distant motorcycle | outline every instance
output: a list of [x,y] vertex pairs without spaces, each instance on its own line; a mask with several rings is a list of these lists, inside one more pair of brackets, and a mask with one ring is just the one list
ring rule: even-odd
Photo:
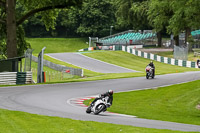
[[153,69],[152,67],[148,65],[145,69],[146,73],[146,79],[149,79],[149,77],[154,78],[153,71],[154,67]]
[[86,109],[86,113],[91,113],[92,112],[96,115],[97,115],[102,112],[105,112],[107,108],[108,106],[109,108],[109,103],[107,103],[108,97],[103,98],[99,99],[94,103],[94,105],[89,104],[91,105]]
[[198,68],[200,68],[200,62],[197,63]]

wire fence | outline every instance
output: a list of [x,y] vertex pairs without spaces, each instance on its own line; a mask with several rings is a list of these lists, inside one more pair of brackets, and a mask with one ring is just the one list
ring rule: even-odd
[[183,45],[180,47],[179,47],[175,45],[174,46],[174,57],[175,59],[186,60],[188,59],[188,46],[183,46]]
[[[44,61],[43,64],[48,67],[53,69],[67,74],[68,75],[69,75],[76,76],[74,75],[78,76],[83,77],[83,69],[74,68],[70,67],[67,67],[62,65],[56,64],[46,60],[42,60]],[[36,62],[38,62],[38,58],[34,56],[32,56],[32,60]]]
[[24,72],[31,71],[31,67],[32,55],[32,51],[34,50],[30,49],[27,49],[24,55],[25,57],[24,70]]
[[[75,78],[79,76],[73,75],[71,74],[66,71],[43,71],[45,72],[45,76],[46,82],[54,82],[63,81],[71,78]],[[32,68],[32,71],[33,75],[32,73],[33,79],[36,83],[37,77],[37,70],[36,68]]]

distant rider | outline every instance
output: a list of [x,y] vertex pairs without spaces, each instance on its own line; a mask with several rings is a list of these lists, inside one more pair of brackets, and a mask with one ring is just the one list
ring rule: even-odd
[[113,97],[113,90],[109,90],[108,92],[101,94],[100,93],[100,97],[95,98],[93,102],[91,104],[92,107],[96,101],[100,99],[104,98],[108,96],[107,104],[108,102],[107,107],[110,107],[112,105]]
[[152,60],[151,62],[150,60],[149,67],[150,65],[153,69],[152,68],[153,72],[153,76],[155,76],[155,67]]
[[200,60],[198,58],[197,60],[197,65],[199,69],[200,67]]

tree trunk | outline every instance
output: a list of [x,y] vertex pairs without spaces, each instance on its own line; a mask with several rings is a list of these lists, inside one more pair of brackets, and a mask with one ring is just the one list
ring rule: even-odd
[[191,28],[186,28],[185,33],[185,42],[187,45],[187,41],[189,43],[188,48],[189,48],[188,51],[191,52],[192,50],[192,45],[193,45],[191,41],[191,39],[192,39],[190,35],[191,35]]
[[188,39],[191,34],[191,28],[186,28],[185,37],[185,43],[189,42],[188,41]]
[[17,41],[16,37],[17,39],[16,32],[16,25],[15,10],[16,0],[6,0],[6,8],[7,16],[6,21],[7,37],[7,57],[10,58],[17,57]]
[[179,35],[175,35],[177,36],[174,36],[175,44],[177,46],[179,46]]
[[162,47],[162,35],[160,30],[157,34],[158,44],[159,47]]

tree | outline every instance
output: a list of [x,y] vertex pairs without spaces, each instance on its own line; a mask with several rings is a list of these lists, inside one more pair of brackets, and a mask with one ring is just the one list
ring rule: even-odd
[[116,16],[119,27],[125,28],[127,29],[142,30],[151,29],[151,25],[150,27],[148,20],[147,20],[148,2],[148,0],[117,0],[115,3],[116,8],[117,6]]
[[115,22],[114,9],[112,3],[109,1],[111,0],[88,0],[83,3],[82,10],[79,11],[80,17],[80,24],[77,30],[77,32],[83,35],[96,36],[105,36],[106,34],[109,35],[109,30],[111,25],[115,24]]
[[175,43],[177,45],[179,45],[179,34],[184,31],[185,31],[185,41],[186,43],[189,36],[191,33],[191,29],[195,29],[200,27],[199,20],[200,22],[200,16],[199,11],[200,13],[199,5],[200,7],[200,1],[198,0],[183,0],[179,1],[175,0],[161,0],[163,1],[157,0],[151,0],[148,13],[148,17],[153,26],[156,31],[159,31],[165,28],[166,28],[168,33],[174,35]]
[[[156,26],[158,25],[151,21],[153,17],[158,17],[156,13],[156,15],[152,14],[149,14],[149,9],[150,11],[153,10],[149,7],[152,6],[156,6],[157,3],[151,3],[150,0],[121,0],[117,2],[116,5],[120,5],[116,14],[117,16],[118,24],[122,27],[128,26],[126,27],[137,30],[143,30],[152,29],[152,27],[157,27],[153,29],[157,32],[158,43],[158,47],[162,45],[162,37],[161,33],[164,28],[161,26],[162,27],[158,27]],[[162,21],[156,21],[160,23]],[[157,20],[159,20],[158,18]],[[151,4],[153,5],[150,5]]]
[[175,1],[171,2],[171,6],[174,13],[172,17],[169,22],[168,31],[176,35],[179,35],[180,32],[185,31],[185,42],[187,42],[188,38],[191,34],[191,30],[194,29],[200,28],[200,22],[199,24],[200,18],[200,13],[199,15],[200,9],[200,1],[198,0],[185,0],[177,1],[173,0]]
[[116,0],[114,3],[115,7],[117,7],[117,10],[115,14],[117,20],[117,24],[118,28],[132,29],[133,27],[133,14],[131,10],[131,7],[133,0]]
[[159,46],[163,45],[162,44],[162,36],[161,32],[167,27],[169,23],[169,19],[172,17],[173,13],[170,6],[170,1],[166,0],[161,1],[159,0],[151,0],[149,3],[149,9],[147,13],[148,17],[148,19],[151,25],[157,33],[158,43]]
[[5,13],[5,5],[4,7],[5,3],[1,1],[0,2],[0,55],[4,56],[2,57],[0,57],[1,58],[5,58],[4,54],[3,53],[7,52],[5,51],[6,47],[6,40],[5,39],[6,35],[6,31],[5,18],[6,18]]
[[[6,35],[5,37],[7,49],[7,57],[9,58],[16,57],[18,56],[17,51],[17,29],[25,20],[31,16],[35,15],[37,13],[41,13],[42,18],[41,19],[44,23],[47,29],[51,27],[53,28],[55,25],[55,21],[59,10],[53,10],[55,9],[59,9],[68,8],[74,6],[79,6],[82,4],[82,0],[42,0],[44,1],[36,0],[5,0],[0,0],[0,6],[2,7],[0,10],[1,14],[0,19],[1,27],[6,25],[6,30],[3,30],[3,31],[2,35]],[[23,5],[25,13],[23,14],[18,14],[16,13],[21,13],[16,10],[16,5]]]
[[77,30],[81,22],[80,13],[79,14],[80,10],[80,9],[72,7],[72,8],[65,10],[59,14],[59,19],[56,19],[60,22],[57,22],[58,26],[57,24],[56,28],[58,31],[59,33],[59,29],[63,34],[63,30],[64,30],[65,36],[79,36],[79,33],[78,35]]
[[123,0],[117,0],[115,5],[118,5],[118,9],[116,14],[118,22],[118,24],[122,26],[123,27],[128,26],[130,29],[131,25],[134,29],[146,29],[153,27],[153,28],[157,33],[159,47],[162,43],[162,39],[161,32],[166,29],[168,34],[173,34],[175,39],[176,45],[179,45],[179,34],[184,31],[186,32],[185,40],[187,41],[188,36],[191,34],[191,29],[194,29],[199,28],[200,14],[199,15],[200,9],[200,1],[198,0],[183,0],[179,1],[175,0]]

